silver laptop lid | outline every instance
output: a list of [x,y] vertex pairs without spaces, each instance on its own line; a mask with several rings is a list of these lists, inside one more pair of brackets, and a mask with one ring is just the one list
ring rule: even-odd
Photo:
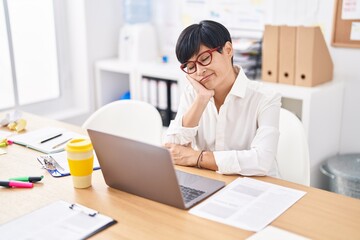
[[181,193],[177,176],[168,150],[164,148],[137,141],[122,137],[87,129],[98,159],[106,184],[111,187],[146,198],[182,209],[188,208],[221,188],[225,185],[223,182],[183,172],[182,171],[180,181],[187,185],[192,185],[202,187],[205,194],[200,198],[185,204]]

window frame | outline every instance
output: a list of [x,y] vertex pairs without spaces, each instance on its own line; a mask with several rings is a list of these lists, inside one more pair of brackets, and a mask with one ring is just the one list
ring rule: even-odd
[[[14,84],[15,106],[7,108],[0,109],[0,111],[9,111],[14,109],[61,120],[82,115],[88,112],[89,108],[89,91],[85,91],[89,88],[89,84],[87,76],[88,74],[87,56],[74,56],[73,50],[75,50],[75,46],[80,44],[82,49],[86,49],[86,32],[78,32],[73,28],[71,23],[78,22],[77,26],[81,25],[85,30],[85,21],[84,2],[82,1],[74,7],[70,0],[53,0],[56,41],[59,81],[59,98],[51,99],[29,104],[19,105],[16,86],[16,81]],[[81,90],[76,92],[75,89],[78,86],[82,86]],[[73,69],[80,70],[80,74],[73,71]],[[12,0],[3,0],[5,6],[7,1]],[[74,81],[76,77],[78,80]]]

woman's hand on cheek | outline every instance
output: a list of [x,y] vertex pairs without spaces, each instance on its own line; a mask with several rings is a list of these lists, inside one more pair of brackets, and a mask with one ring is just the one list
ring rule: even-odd
[[183,145],[167,143],[165,146],[169,151],[172,158],[174,164],[184,166],[196,166],[197,162],[197,158],[199,154],[198,151],[196,151],[189,146],[183,146]]
[[207,98],[205,99],[210,100],[210,98],[214,96],[215,92],[214,90],[210,90],[208,89],[199,82],[191,77],[192,76],[187,75],[186,76],[188,80],[191,84],[197,93],[199,97],[203,98]]

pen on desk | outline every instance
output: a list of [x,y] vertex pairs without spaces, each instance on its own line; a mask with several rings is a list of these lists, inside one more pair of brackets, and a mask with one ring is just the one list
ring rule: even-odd
[[54,136],[48,138],[41,141],[40,140],[40,144],[44,143],[51,140],[56,138],[62,136],[62,133],[58,134]]
[[19,181],[24,182],[30,182],[32,183],[41,181],[43,178],[43,176],[27,176],[25,177],[18,177],[10,178],[9,180]]
[[0,186],[7,187],[25,188],[31,188],[33,187],[33,183],[29,182],[13,181],[0,181]]
[[52,149],[58,148],[60,146],[66,143],[72,139],[73,138],[70,138],[66,140],[60,143],[59,143],[52,147]]

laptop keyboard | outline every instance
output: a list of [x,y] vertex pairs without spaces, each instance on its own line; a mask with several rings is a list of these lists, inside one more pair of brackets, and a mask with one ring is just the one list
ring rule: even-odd
[[191,201],[196,198],[205,193],[206,192],[195,189],[183,186],[184,185],[180,185],[180,189],[182,193],[185,203],[187,203]]

